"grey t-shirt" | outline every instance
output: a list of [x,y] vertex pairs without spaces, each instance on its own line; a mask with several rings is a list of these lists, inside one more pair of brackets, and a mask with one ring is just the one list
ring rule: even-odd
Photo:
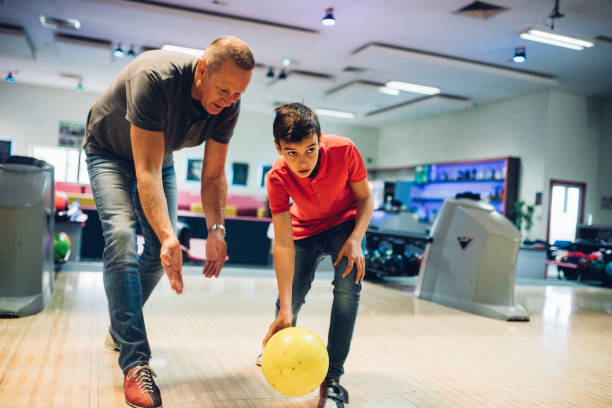
[[165,141],[164,168],[172,164],[172,152],[185,147],[197,146],[210,138],[221,143],[229,143],[239,114],[240,100],[224,109],[217,115],[210,115],[203,108],[200,102],[192,98],[191,91],[198,59],[185,54],[159,50],[144,52],[136,58],[123,69],[113,83],[96,102],[89,112],[83,147],[87,154],[112,155],[128,160],[133,160],[130,136],[130,123],[147,130],[163,132]]

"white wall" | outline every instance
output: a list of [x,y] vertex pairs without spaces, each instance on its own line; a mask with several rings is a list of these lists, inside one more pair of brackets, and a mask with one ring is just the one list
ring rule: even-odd
[[[81,92],[2,82],[0,86],[0,139],[13,139],[13,155],[28,155],[31,144],[56,146],[58,141],[59,122],[64,121],[85,123],[89,109],[100,95],[93,93]],[[274,115],[272,108],[270,114],[249,112],[245,105],[242,111],[229,150],[226,167],[228,179],[231,185],[231,162],[249,162],[249,177],[247,186],[229,186],[230,194],[246,194],[265,197],[265,189],[259,187],[261,176],[261,165],[267,164],[271,165],[277,157],[277,153],[273,146],[272,126]],[[351,138],[359,149],[366,163],[368,158],[373,160],[367,167],[374,166],[378,141],[378,129],[327,122],[322,116],[321,123],[323,133],[332,133]],[[199,183],[186,181],[186,158],[203,158],[203,146],[185,149],[174,154],[179,188],[199,192]]]
[[546,235],[549,185],[550,179],[564,179],[570,181],[582,181],[587,183],[586,213],[593,213],[593,223],[598,223],[598,183],[603,170],[599,165],[599,156],[602,114],[602,104],[600,100],[559,92],[543,92],[494,103],[444,115],[387,126],[381,129],[377,163],[385,163],[385,167],[411,165],[436,162],[515,156],[521,159],[519,198],[530,204],[535,203],[535,192],[544,192],[544,204],[537,207],[531,237],[544,239]]
[[0,85],[0,139],[12,139],[12,152],[16,155],[29,155],[29,145],[49,145],[56,146],[58,142],[59,121],[85,123],[88,111],[99,95],[93,93],[72,91],[19,84],[9,84],[3,81]]
[[612,226],[612,210],[609,209],[605,210],[601,208],[601,201],[602,197],[612,197],[612,99],[608,99],[603,103],[602,114],[601,134],[599,154],[599,187],[595,205],[598,207],[595,211],[598,217],[594,218],[594,223]]
[[[422,164],[428,163],[482,159],[509,156],[519,157],[521,161],[521,179],[519,185],[519,196],[531,205],[535,200],[535,193],[543,191],[544,177],[544,164],[542,160],[542,153],[545,149],[547,122],[546,124],[548,93],[539,93],[439,116],[401,123],[382,128],[377,163],[385,163],[385,167]],[[540,237],[543,228],[542,209],[537,208],[533,229],[534,236]]]
[[597,198],[599,189],[599,156],[601,128],[602,101],[567,93],[551,92],[548,105],[548,115],[547,138],[544,162],[546,163],[545,172],[546,187],[544,199],[544,204],[548,207],[549,179],[557,179],[565,181],[586,183],[586,195],[584,217],[584,222],[588,222],[589,214],[593,214],[593,222],[597,223],[599,203]]

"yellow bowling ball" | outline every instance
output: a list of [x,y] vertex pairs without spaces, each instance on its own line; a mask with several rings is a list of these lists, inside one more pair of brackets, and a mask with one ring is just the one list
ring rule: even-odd
[[315,333],[307,329],[299,327],[291,327],[276,332],[268,341],[264,349],[261,362],[263,374],[269,384],[275,389],[283,394],[290,396],[300,396],[311,392],[321,384],[327,374],[329,363],[328,354],[324,343]]

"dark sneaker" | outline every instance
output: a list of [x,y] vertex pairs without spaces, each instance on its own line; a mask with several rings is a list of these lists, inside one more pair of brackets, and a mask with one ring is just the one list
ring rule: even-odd
[[113,336],[109,328],[105,339],[104,344],[106,348],[115,351],[120,351],[121,347],[120,345]]
[[135,408],[162,408],[162,403],[160,391],[153,379],[156,375],[150,366],[145,365],[143,366],[136,366],[130,369],[125,376],[124,383],[124,390],[125,400],[128,405]]
[[344,408],[344,404],[349,404],[349,395],[347,390],[339,384],[338,379],[326,379],[320,387],[319,400],[317,408]]

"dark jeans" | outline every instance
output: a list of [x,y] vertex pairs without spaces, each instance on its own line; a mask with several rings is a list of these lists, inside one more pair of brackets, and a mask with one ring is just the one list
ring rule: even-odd
[[[355,285],[356,266],[346,278],[341,278],[348,265],[347,258],[343,257],[340,263],[334,267],[333,296],[327,346],[330,363],[327,378],[339,378],[344,372],[343,365],[348,355],[353,334],[359,303],[361,288],[361,282]],[[354,221],[348,221],[310,237],[294,241],[295,249],[295,267],[292,290],[293,327],[296,325],[299,310],[305,302],[305,298],[311,287],[317,266],[325,256],[331,256],[332,262],[336,260],[340,250],[354,229]],[[277,299],[276,306],[276,313],[278,314],[281,300]]]
[[[151,352],[147,338],[142,308],[154,288],[163,274],[160,258],[161,244],[148,222],[142,209],[138,193],[134,163],[111,156],[88,155],[87,164],[92,191],[103,230],[105,245],[103,256],[103,280],[108,303],[112,334],[120,344],[119,365],[125,374],[132,366],[148,364]],[[172,224],[176,227],[177,213],[177,192],[175,171],[172,166],[162,170],[163,187]],[[141,257],[137,253],[137,227],[139,223],[145,240],[144,248]]]

